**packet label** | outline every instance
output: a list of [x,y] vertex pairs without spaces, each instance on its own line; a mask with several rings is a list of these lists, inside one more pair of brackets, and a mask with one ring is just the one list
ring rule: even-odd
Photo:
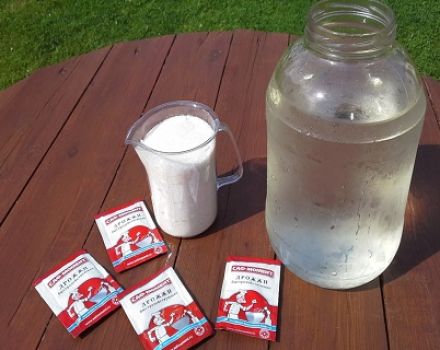
[[67,330],[75,337],[118,307],[117,295],[124,290],[120,286],[91,255],[84,250],[81,250],[58,265],[34,282],[34,286],[39,294],[45,301]]
[[150,214],[143,201],[136,201],[110,210],[95,216],[95,220],[104,242],[107,252],[115,271],[120,272],[136,266],[157,256],[167,252],[167,247],[163,239],[153,221]]
[[141,282],[121,294],[120,299],[121,304],[145,349],[169,349],[178,350],[188,349],[212,334],[213,330],[208,321],[194,301],[173,269],[168,267],[148,279]]
[[238,257],[228,257],[225,269],[216,324],[216,329],[224,329],[251,336],[268,340],[275,341],[276,337],[280,275],[281,266],[280,261],[276,260],[258,258]]

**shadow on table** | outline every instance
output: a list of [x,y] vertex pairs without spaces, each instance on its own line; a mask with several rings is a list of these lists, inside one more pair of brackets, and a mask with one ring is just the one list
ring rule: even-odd
[[243,162],[243,176],[241,180],[235,184],[222,188],[219,196],[227,196],[224,205],[220,199],[219,203],[219,213],[217,219],[211,228],[206,231],[203,235],[208,235],[226,228],[244,220],[260,212],[264,211],[266,198],[267,158],[255,158]]
[[424,145],[419,146],[405,217],[405,226],[400,247],[390,267],[384,272],[383,276],[384,284],[402,276],[427,259],[437,253],[440,249],[440,145]]
[[[396,255],[390,266],[385,270],[381,277],[384,284],[389,283],[398,278],[404,275],[435,254],[440,250],[440,145],[420,145],[418,151],[405,216],[405,225],[401,243]],[[375,288],[376,283],[369,283],[365,285],[351,290],[352,291],[361,291]]]
[[[384,271],[383,278],[385,284],[405,274],[425,260],[440,251],[440,145],[420,145],[418,151],[405,218],[405,226],[401,244],[395,258],[389,268]],[[207,234],[216,232],[248,218],[264,210],[265,206],[267,170],[267,158],[257,158],[249,160],[244,163],[244,174],[242,179],[230,189],[226,211],[206,233]],[[361,287],[353,289],[351,291],[360,291],[375,288],[376,284],[374,281]]]
[[[404,275],[435,254],[440,250],[440,145],[419,145],[405,216],[405,225],[401,243],[396,255],[390,266],[385,270],[381,277],[384,284],[388,283]],[[373,289],[377,286],[379,281],[375,280],[360,287],[348,290],[351,292],[363,291]]]

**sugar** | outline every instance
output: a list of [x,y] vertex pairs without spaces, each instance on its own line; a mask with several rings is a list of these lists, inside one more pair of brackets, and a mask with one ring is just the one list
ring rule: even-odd
[[197,117],[189,115],[179,115],[166,119],[151,129],[143,139],[143,143],[148,147],[156,151],[167,152],[184,152],[173,154],[152,152],[141,147],[135,148],[147,171],[150,185],[154,213],[158,225],[166,232],[172,235],[182,237],[189,237],[199,234],[208,228],[215,219],[217,212],[217,192],[215,158],[215,132],[207,122]]
[[200,118],[189,115],[179,115],[167,119],[153,127],[143,139],[143,143],[147,146],[155,150],[165,152],[177,152],[190,150],[198,146],[209,139],[214,134],[213,130],[207,122]]

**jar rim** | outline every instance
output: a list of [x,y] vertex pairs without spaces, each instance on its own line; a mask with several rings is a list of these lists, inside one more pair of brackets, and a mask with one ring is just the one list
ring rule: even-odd
[[396,29],[395,15],[390,7],[381,1],[377,0],[324,0],[313,5],[309,13],[305,33],[305,42],[312,49],[325,56],[336,59],[353,58],[369,58],[381,55],[391,47],[395,41]]

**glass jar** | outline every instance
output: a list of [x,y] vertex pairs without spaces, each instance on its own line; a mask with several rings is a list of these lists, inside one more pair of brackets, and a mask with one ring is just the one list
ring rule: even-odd
[[268,178],[266,208],[266,226],[274,249],[287,268],[306,281],[325,288],[344,289],[359,286],[377,277],[392,261],[401,240],[406,202],[426,106],[424,91],[413,64],[405,52],[395,41],[396,22],[392,10],[382,2],[361,0],[348,2],[327,0],[315,4],[310,11],[304,36],[287,49],[277,66],[267,89],[266,106],[268,141]]

